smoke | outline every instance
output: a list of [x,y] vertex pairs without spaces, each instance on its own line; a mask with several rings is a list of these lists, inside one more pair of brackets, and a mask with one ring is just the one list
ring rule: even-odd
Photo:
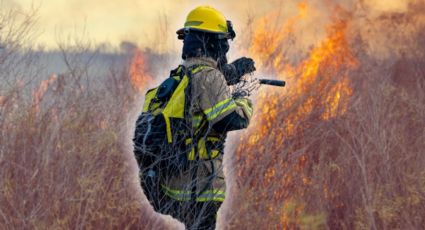
[[136,43],[142,47],[153,47],[159,52],[180,51],[180,46],[174,32],[183,26],[186,15],[190,10],[199,5],[209,4],[224,12],[230,19],[243,22],[245,13],[251,9],[260,9],[264,7],[258,7],[264,5],[270,6],[270,4],[265,4],[254,1],[248,1],[248,3],[241,4],[242,1],[198,1],[192,0],[164,1],[133,0],[113,1],[89,0],[91,1],[74,0],[70,1],[66,0],[48,1],[37,0],[33,1],[25,0],[6,0],[5,5],[20,5],[24,9],[28,9],[35,5],[38,9],[39,21],[37,30],[43,31],[37,42],[51,49],[56,49],[58,35],[72,35],[86,32],[91,41],[96,44],[108,43],[116,47],[123,41],[130,41]]
[[379,15],[379,14],[386,13],[402,13],[407,11],[408,10],[409,2],[413,2],[414,1],[409,1],[389,0],[371,0],[369,1],[365,1],[364,4],[368,7],[371,12],[371,13]]
[[0,7],[4,9],[20,9],[22,8],[20,4],[13,0],[4,0],[0,1]]
[[[377,53],[384,57],[392,55],[392,48],[385,44],[394,43],[399,51],[403,46],[396,41],[388,40],[388,33],[404,33],[406,38],[412,35],[411,27],[424,23],[423,9],[417,9],[424,0],[376,0],[366,1],[346,0],[342,1],[328,0],[296,0],[284,1],[274,0],[265,2],[257,0],[217,1],[200,1],[190,0],[168,1],[146,1],[128,0],[107,2],[96,0],[87,1],[77,0],[69,1],[65,0],[49,1],[6,0],[1,3],[5,6],[21,6],[25,9],[37,6],[39,15],[38,30],[43,32],[37,42],[55,50],[57,46],[58,35],[64,34],[66,35],[86,32],[88,37],[95,44],[109,43],[118,48],[122,41],[131,41],[142,47],[148,47],[161,53],[174,52],[180,52],[181,44],[176,38],[175,31],[181,27],[188,12],[197,6],[207,4],[217,8],[233,21],[238,35],[236,42],[241,47],[245,46],[237,42],[249,40],[251,31],[247,30],[258,18],[273,13],[278,16],[268,23],[273,27],[280,26],[285,21],[296,14],[300,3],[307,5],[306,13],[308,17],[298,21],[294,28],[296,37],[294,46],[289,50],[294,57],[301,55],[325,36],[326,32],[325,26],[332,20],[339,11],[344,11],[351,20],[354,27],[361,32],[361,38],[368,41],[372,53]],[[396,16],[405,13],[411,14],[416,9],[415,15],[406,22],[396,25],[388,25],[382,17],[390,15]]]
[[[364,43],[366,51],[369,55],[382,59],[394,56],[406,55],[409,56],[416,56],[422,52],[420,48],[423,41],[423,31],[425,27],[425,1],[421,0],[410,0],[406,1],[392,0],[388,1],[384,0],[363,1],[351,0],[338,1],[330,0],[316,0],[300,1],[294,0],[292,1],[273,1],[268,3],[265,11],[256,11],[252,13],[253,24],[249,25],[254,32],[258,28],[265,27],[270,31],[277,31],[300,13],[300,5],[304,6],[303,12],[304,16],[296,18],[291,30],[291,44],[287,46],[285,51],[292,60],[296,61],[305,56],[311,48],[316,46],[326,37],[328,26],[333,22],[340,21],[344,21],[348,23],[348,28],[347,39],[355,43],[355,39]],[[244,30],[238,39],[251,36],[250,34],[246,34],[247,30]],[[262,20],[263,17],[268,21],[260,26],[258,22]],[[416,54],[410,52],[416,48],[419,48]],[[261,5],[260,0],[254,4]],[[242,42],[250,43],[249,39]]]
[[416,57],[423,54],[423,34],[425,26],[424,5],[424,1],[407,1],[403,4],[397,4],[390,0],[386,6],[378,3],[375,5],[366,4],[364,8],[359,9],[356,13],[356,20],[353,21],[353,30],[359,31],[359,38],[365,42],[367,53],[372,56],[382,59],[393,57],[399,57],[402,55],[410,57]]

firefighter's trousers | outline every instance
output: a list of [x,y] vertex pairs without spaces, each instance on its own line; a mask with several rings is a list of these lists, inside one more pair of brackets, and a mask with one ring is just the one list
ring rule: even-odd
[[167,202],[163,202],[163,206],[160,211],[161,213],[170,215],[185,224],[188,230],[214,230],[215,228],[218,209],[221,207],[222,202],[212,201],[205,202],[185,201],[179,201],[166,197]]

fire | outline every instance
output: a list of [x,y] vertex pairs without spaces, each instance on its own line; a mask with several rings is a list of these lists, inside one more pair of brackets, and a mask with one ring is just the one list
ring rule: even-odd
[[[249,51],[254,59],[259,61],[259,68],[273,74],[279,79],[287,80],[288,84],[284,91],[270,88],[260,92],[256,102],[257,107],[255,112],[254,123],[250,125],[249,133],[241,138],[241,143],[246,143],[238,147],[236,155],[238,161],[243,161],[242,165],[238,172],[238,178],[255,177],[254,173],[261,173],[264,178],[261,182],[253,181],[251,190],[256,187],[279,186],[279,190],[273,189],[274,203],[267,207],[270,210],[274,210],[273,206],[294,201],[297,191],[295,184],[296,179],[300,181],[297,186],[309,186],[311,179],[304,173],[306,165],[311,160],[304,154],[297,153],[299,164],[283,175],[276,172],[288,169],[288,164],[283,159],[284,154],[291,154],[291,150],[303,153],[303,133],[308,131],[318,121],[326,121],[337,118],[345,114],[352,91],[348,75],[349,71],[355,69],[358,64],[356,59],[350,50],[346,37],[347,21],[336,20],[327,27],[327,37],[310,50],[307,57],[295,64],[289,62],[290,58],[286,56],[285,47],[290,39],[294,37],[293,31],[298,22],[306,18],[310,9],[306,3],[300,3],[298,7],[298,14],[282,23],[276,23],[277,12],[271,13],[260,19],[255,24],[255,30]],[[259,169],[256,164],[258,157],[265,154],[270,158],[266,169]],[[283,211],[281,218],[282,226],[288,226],[288,216]],[[295,213],[300,213],[305,205],[301,204],[294,208]],[[292,140],[291,146],[286,146],[285,140]],[[261,194],[268,198],[271,194]],[[257,193],[258,199],[262,195]]]
[[[297,115],[298,117],[311,111],[312,102],[320,103],[324,108],[321,118],[326,120],[343,114],[347,105],[343,103],[346,102],[352,91],[349,85],[349,80],[346,74],[342,76],[337,79],[335,75],[341,70],[345,68],[354,68],[357,64],[356,60],[351,53],[345,38],[346,22],[339,22],[328,27],[328,31],[329,37],[321,42],[319,46],[311,51],[309,58],[298,66],[296,71],[299,78],[295,87],[296,95],[303,95],[307,93],[306,89],[313,87],[318,87],[325,96],[324,102],[318,102],[311,96],[303,106],[304,111]],[[329,88],[329,82],[337,82]]]
[[283,43],[293,31],[294,26],[297,21],[301,20],[306,17],[308,10],[307,4],[303,2],[298,5],[299,11],[297,15],[287,20],[282,26],[274,23],[277,17],[278,19],[281,15],[281,11],[275,11],[270,13],[265,17],[259,19],[255,24],[255,28],[257,28],[252,40],[252,45],[249,50],[255,56],[257,61],[258,61],[257,65],[261,68],[266,67],[266,68],[271,66],[275,68],[279,68],[280,64],[285,61],[283,56],[279,55],[279,52],[282,51],[282,47]]
[[138,49],[135,49],[133,57],[130,66],[130,70],[129,70],[131,81],[133,88],[139,92],[143,92],[146,88],[148,84],[152,82],[153,80],[152,76],[148,73],[148,66],[147,60],[143,52]]
[[[295,22],[301,19],[306,15],[307,4],[299,4],[300,13],[296,16],[288,20],[282,28],[269,32],[270,28],[264,27],[270,16],[261,19],[257,25],[258,31],[254,34],[250,51],[256,60],[260,60],[259,66],[270,72],[275,73],[278,78],[287,80],[289,83],[287,90],[287,95],[275,95],[278,91],[261,91],[258,99],[259,113],[257,120],[262,120],[267,121],[266,125],[257,123],[256,127],[261,135],[266,133],[265,129],[268,129],[272,123],[276,122],[276,115],[283,110],[288,109],[293,103],[281,100],[284,97],[288,97],[298,100],[301,105],[285,119],[287,134],[293,134],[295,123],[309,115],[319,106],[321,113],[320,118],[326,120],[339,116],[344,114],[347,106],[347,101],[352,92],[346,70],[355,68],[358,63],[350,51],[349,47],[345,38],[346,22],[343,21],[332,24],[327,29],[329,36],[316,47],[310,51],[309,56],[298,64],[294,66],[288,63],[288,59],[282,51],[286,39],[290,35]],[[322,92],[319,100],[309,93],[312,88]],[[251,143],[255,143],[254,138],[251,138]],[[265,46],[264,41],[269,41]]]

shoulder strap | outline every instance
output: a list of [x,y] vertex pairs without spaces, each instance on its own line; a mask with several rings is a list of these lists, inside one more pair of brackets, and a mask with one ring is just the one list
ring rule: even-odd
[[181,65],[180,64],[177,68],[170,71],[170,77],[181,75],[182,72],[184,72],[185,66]]

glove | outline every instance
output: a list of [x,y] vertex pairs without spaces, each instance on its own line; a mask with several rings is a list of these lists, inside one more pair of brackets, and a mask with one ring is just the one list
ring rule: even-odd
[[230,64],[226,64],[221,67],[221,70],[223,74],[224,75],[228,85],[232,85],[237,84],[240,80],[240,78],[246,74],[253,72],[257,69],[255,67],[255,63],[252,58],[243,57],[236,60]]
[[236,105],[242,109],[244,114],[248,121],[249,122],[252,116],[253,112],[253,106],[252,101],[248,98],[237,98],[233,101],[235,101]]
[[244,57],[240,58],[231,63],[231,64],[235,66],[239,78],[248,73],[254,72],[256,70],[255,66],[255,62],[250,58],[249,58]]

